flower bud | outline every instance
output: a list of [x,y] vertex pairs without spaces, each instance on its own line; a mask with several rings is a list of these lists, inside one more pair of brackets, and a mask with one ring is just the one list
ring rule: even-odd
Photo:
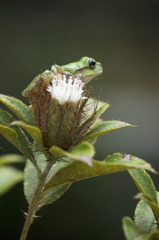
[[42,77],[37,81],[33,88],[28,91],[27,95],[29,98],[32,105],[35,126],[41,130],[42,134],[43,141],[44,147],[48,149],[53,146],[57,146],[63,149],[63,150],[67,150],[78,144],[82,138],[87,132],[94,121],[93,115],[94,116],[96,112],[95,109],[93,113],[89,118],[87,115],[87,109],[86,104],[93,90],[88,91],[84,90],[84,84],[80,79],[70,77],[68,78],[64,75],[57,74],[59,75],[53,77],[52,81],[48,81]]

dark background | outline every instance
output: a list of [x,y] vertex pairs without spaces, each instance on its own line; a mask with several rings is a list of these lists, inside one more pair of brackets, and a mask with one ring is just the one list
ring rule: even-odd
[[[159,51],[159,6],[158,1],[99,1],[95,0],[79,1],[36,1],[0,1],[0,93],[18,97],[27,104],[27,99],[21,96],[21,92],[40,71],[48,69],[55,63],[61,65],[76,61],[85,56],[93,57],[102,63],[104,70],[103,74],[97,79],[93,96],[98,97],[102,86],[101,100],[110,102],[111,106],[103,115],[103,120],[121,120],[139,126],[135,128],[124,128],[99,137],[96,146],[96,159],[103,160],[108,154],[119,151],[129,153],[144,159],[151,163],[155,169],[159,171]],[[100,240],[106,239],[117,240],[124,239],[121,223],[122,217],[127,215],[132,218],[137,201],[132,198],[139,191],[126,171],[74,183],[71,187],[59,200],[45,208],[38,214],[43,216],[36,220],[29,233],[28,239],[79,240],[83,239]],[[0,240],[19,239],[24,220],[21,210],[27,211],[27,204],[23,192],[23,187],[21,182],[8,193],[0,198]],[[0,136],[0,145],[7,153],[18,152],[10,143]],[[159,188],[159,176],[151,175],[158,190]],[[1,103],[0,107],[6,109]]]

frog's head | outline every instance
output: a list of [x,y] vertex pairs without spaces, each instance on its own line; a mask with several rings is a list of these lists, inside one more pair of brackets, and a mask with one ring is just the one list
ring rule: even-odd
[[103,72],[103,69],[101,63],[95,61],[95,59],[87,57],[82,57],[79,61],[67,64],[60,67],[56,65],[57,68],[59,73],[61,73],[60,71],[62,70],[64,74],[69,75],[75,76],[81,79],[85,84],[92,80],[95,77],[99,75]]
[[76,70],[75,75],[76,75],[82,79],[82,80],[85,84],[92,80],[95,77],[101,74],[102,74],[103,70],[102,65],[100,62],[96,62],[95,59],[87,57],[82,57],[79,62],[77,62],[78,69]]

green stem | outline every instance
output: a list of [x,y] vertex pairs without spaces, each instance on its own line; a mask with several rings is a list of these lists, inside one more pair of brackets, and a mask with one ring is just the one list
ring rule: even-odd
[[36,169],[37,170],[38,178],[41,176],[41,170],[37,164],[38,163],[35,163],[31,161]]
[[27,236],[31,223],[32,225],[33,219],[34,217],[38,207],[39,201],[41,196],[41,192],[44,186],[46,178],[47,177],[49,172],[51,168],[54,163],[54,161],[47,161],[47,163],[45,169],[41,175],[38,180],[38,183],[34,194],[32,200],[30,204],[29,209],[24,226],[22,232],[20,239],[21,240],[25,240]]

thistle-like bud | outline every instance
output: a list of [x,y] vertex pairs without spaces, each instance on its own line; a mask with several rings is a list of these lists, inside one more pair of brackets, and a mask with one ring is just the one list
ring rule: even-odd
[[53,146],[57,146],[63,149],[63,150],[67,150],[78,144],[82,138],[87,132],[94,121],[94,116],[97,110],[94,110],[91,116],[87,117],[87,102],[92,92],[91,88],[88,92],[84,87],[84,83],[79,79],[70,77],[67,79],[65,75],[59,75],[53,77],[52,81],[46,81],[46,79],[41,77],[36,83],[33,88],[28,91],[27,94],[31,102],[33,111],[34,119],[35,126],[39,128],[42,133],[43,143],[45,148],[48,149]]

